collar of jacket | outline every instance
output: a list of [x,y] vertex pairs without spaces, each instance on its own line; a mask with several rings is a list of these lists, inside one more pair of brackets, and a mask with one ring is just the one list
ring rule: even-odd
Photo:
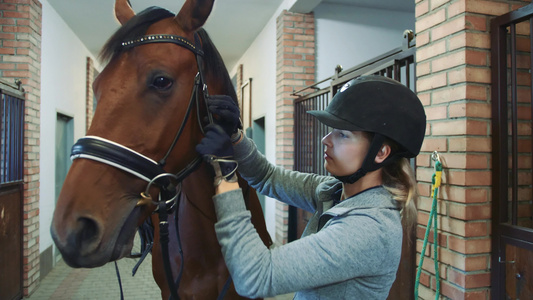
[[[330,196],[329,201],[326,201],[325,198],[319,197],[319,200],[325,199],[322,203],[322,209],[319,213],[318,228],[319,231],[330,219],[347,214],[351,211],[365,209],[387,209],[400,210],[401,208],[399,203],[395,200],[393,200],[391,194],[382,186],[366,190],[342,201],[338,204],[334,206],[333,205],[335,198],[330,198],[336,194],[340,194],[334,189],[338,185],[328,186],[332,187],[323,191],[326,194]],[[342,189],[342,183],[340,187]],[[326,197],[326,195],[321,196]]]

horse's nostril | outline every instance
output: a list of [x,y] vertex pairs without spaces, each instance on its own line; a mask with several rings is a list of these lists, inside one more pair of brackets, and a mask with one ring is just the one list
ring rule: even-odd
[[78,249],[82,249],[87,250],[92,248],[98,245],[99,227],[96,221],[92,219],[84,217],[80,217],[78,220],[78,233],[77,237],[76,242]]

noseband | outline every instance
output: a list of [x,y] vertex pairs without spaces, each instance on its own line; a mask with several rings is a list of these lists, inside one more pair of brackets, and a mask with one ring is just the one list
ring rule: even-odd
[[[195,32],[194,36],[195,42],[193,43],[183,37],[175,35],[145,35],[121,44],[124,49],[130,49],[142,45],[153,43],[172,43],[187,49],[195,54],[198,70],[186,113],[178,131],[164,157],[158,162],[141,154],[134,150],[109,140],[96,136],[87,136],[79,139],[72,148],[71,160],[81,158],[93,160],[120,169],[148,182],[145,192],[141,194],[141,198],[136,205],[156,204],[160,221],[159,225],[160,229],[161,248],[163,253],[165,271],[171,294],[171,299],[179,299],[177,292],[183,269],[183,254],[179,237],[178,220],[175,220],[178,243],[181,259],[180,271],[175,283],[172,279],[168,249],[168,214],[176,210],[179,204],[178,196],[180,191],[175,184],[179,184],[201,164],[202,158],[198,156],[176,174],[169,173],[164,170],[164,166],[168,157],[176,145],[179,138],[191,113],[194,102],[196,102],[197,110],[197,119],[203,133],[203,128],[200,115],[200,103],[199,94],[202,93],[207,106],[207,100],[209,95],[202,69],[204,52],[201,50],[199,37]],[[151,185],[156,185],[160,188],[159,201],[153,201],[148,192]],[[223,297],[230,282],[229,278],[218,298]],[[213,117],[207,108],[207,115],[210,123],[213,123]],[[145,256],[151,247],[142,255]],[[136,267],[141,263],[140,259]]]

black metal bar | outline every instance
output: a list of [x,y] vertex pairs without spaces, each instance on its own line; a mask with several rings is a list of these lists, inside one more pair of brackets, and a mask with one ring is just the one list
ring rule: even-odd
[[20,104],[20,108],[21,110],[19,116],[20,116],[19,121],[19,142],[18,144],[19,148],[17,152],[20,156],[18,160],[19,162],[18,174],[17,178],[20,180],[23,180],[24,174],[24,141],[25,133],[24,126],[25,116],[24,112],[25,108],[25,101],[22,97],[19,102]]
[[[322,145],[322,138],[326,135],[328,134],[328,127],[321,123],[319,129],[320,131],[318,143],[318,147],[317,147],[320,154],[316,165],[317,171],[318,174],[325,175],[327,173],[324,167],[324,161],[323,157],[324,153],[324,148]],[[320,100],[320,107],[321,111],[326,109],[328,104],[329,94],[323,94]]]
[[0,90],[0,101],[1,111],[2,113],[0,117],[0,183],[2,183],[6,182],[5,177],[6,160],[7,160],[5,156],[6,151],[5,148],[5,119],[7,115],[6,109],[5,106],[5,96]]
[[384,62],[382,61],[388,61],[392,59],[399,58],[397,56],[416,49],[414,47],[407,50],[403,51],[401,47],[392,50],[374,58],[366,61],[362,63],[339,73],[339,77],[344,77],[352,72],[361,70],[373,65],[378,65],[382,63]]
[[414,68],[415,64],[411,61],[407,62],[406,63],[406,71],[405,75],[406,79],[406,84],[411,90],[416,92],[416,87],[414,86],[414,82],[416,81],[412,81],[411,76],[415,74],[414,72],[411,72],[411,68],[415,69]]
[[[299,165],[299,157],[295,154],[300,152],[300,146],[299,142],[300,138],[300,133],[299,129],[300,127],[299,123],[300,121],[298,117],[296,117],[294,121],[294,125],[295,131],[294,129],[295,138],[294,155],[295,167],[296,169]],[[299,113],[300,105],[296,104],[295,105],[295,116],[299,116]]]
[[19,115],[18,104],[18,99],[14,98],[12,98],[14,108],[16,112],[13,117],[13,121],[12,125],[13,129],[13,137],[12,141],[13,145],[12,150],[13,148],[12,155],[13,161],[12,172],[12,176],[11,180],[16,180],[17,176],[17,171],[19,163],[18,158],[17,147],[18,149],[18,137],[20,133],[18,126]]
[[12,163],[10,167],[11,167],[10,178],[11,181],[15,180],[17,166],[18,164],[16,152],[17,136],[18,132],[17,131],[18,127],[17,116],[18,111],[18,107],[17,103],[13,97],[9,97],[12,105],[12,109],[14,113],[11,114],[11,129],[12,133],[11,140],[11,161]]
[[[530,95],[530,120],[533,120],[533,76],[530,76],[530,89],[529,87]],[[533,39],[530,35],[530,58],[529,56],[530,62],[529,69],[530,73],[532,73],[533,67]],[[530,29],[530,33],[533,33],[533,15],[529,20]],[[530,179],[533,184],[533,172],[531,172],[530,175]],[[533,158],[531,161],[530,169],[533,170]],[[533,130],[530,135],[530,140],[533,141]]]
[[[533,229],[524,227],[506,224],[502,224],[501,229],[502,237],[512,238],[517,239],[519,239],[525,242],[529,243],[533,245]],[[533,248],[529,248],[527,249],[533,250]]]
[[7,171],[7,181],[11,181],[12,179],[12,173],[13,157],[12,159],[13,151],[12,147],[13,145],[13,138],[14,134],[13,129],[13,107],[11,99],[11,97],[7,97],[8,109],[7,135],[7,160],[8,164]]
[[305,87],[301,89],[293,91],[291,94],[291,95],[295,96],[299,96],[301,97],[303,95],[299,95],[299,93],[308,89],[319,90],[320,90],[320,88],[315,87],[320,84],[328,81],[332,79],[334,77],[332,76],[317,82],[311,85]]
[[530,4],[500,16],[494,18],[491,22],[495,24],[498,24],[498,26],[507,26],[512,23],[516,23],[515,24],[520,22],[525,21],[530,18],[530,17],[533,13],[533,5],[531,4]]
[[496,18],[491,21],[491,65],[493,69],[491,75],[492,89],[491,87],[492,111],[492,118],[491,122],[492,130],[492,168],[493,166],[492,177],[493,186],[492,191],[492,209],[493,213],[492,220],[492,231],[493,235],[491,241],[493,252],[491,259],[491,299],[505,299],[505,289],[503,283],[505,279],[505,274],[504,269],[500,263],[500,260],[505,254],[501,246],[501,224],[506,216],[507,182],[507,165],[507,151],[506,146],[507,142],[503,143],[502,139],[507,136],[507,128],[506,101],[501,101],[506,98],[506,52],[504,48],[506,37],[506,29],[498,22],[499,18]]
[[302,96],[294,100],[294,103],[298,103],[306,101],[309,99],[320,96],[321,95],[326,93],[330,93],[328,92],[330,91],[322,89],[312,93],[308,94],[304,96]]
[[[315,166],[316,164],[318,154],[316,150],[317,146],[316,141],[320,126],[320,122],[313,118],[309,120],[313,126],[308,135],[309,150],[313,154],[309,157],[309,161],[308,170],[311,172],[315,172],[316,170]],[[313,99],[311,109],[316,110],[320,110],[320,100],[323,96],[323,94]],[[310,116],[305,116],[308,117]]]
[[13,165],[12,180],[16,180],[18,177],[18,167],[20,164],[19,160],[18,147],[19,137],[21,133],[21,132],[19,128],[19,121],[20,117],[19,112],[20,102],[17,98],[12,98],[12,99],[14,106],[16,112],[13,117]]
[[12,182],[14,178],[13,174],[15,169],[14,166],[16,165],[14,149],[15,143],[15,137],[16,133],[15,131],[16,127],[14,126],[16,122],[15,116],[16,114],[16,104],[12,97],[8,97],[9,104],[10,108],[9,121],[9,148],[8,153],[9,151],[9,157],[8,161],[9,163],[8,180]]
[[394,66],[394,76],[393,78],[398,81],[401,82],[402,78],[401,73],[402,66],[402,62],[398,60],[396,60]]
[[518,149],[517,145],[518,137],[518,127],[517,125],[518,121],[517,98],[517,72],[516,49],[516,24],[514,23],[510,25],[510,44],[511,66],[511,104],[512,116],[511,114],[512,122],[512,141],[511,155],[512,173],[513,175],[511,191],[512,195],[511,202],[511,222],[513,225],[517,225],[518,195]]

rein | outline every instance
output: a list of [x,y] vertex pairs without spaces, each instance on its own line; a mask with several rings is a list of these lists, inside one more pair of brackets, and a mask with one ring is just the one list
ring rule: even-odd
[[[203,133],[204,132],[200,115],[200,105],[199,92],[203,94],[206,105],[209,95],[206,82],[202,72],[203,58],[204,53],[201,49],[198,35],[194,33],[195,44],[183,37],[175,35],[145,35],[121,44],[124,49],[130,49],[142,45],[153,43],[172,43],[192,51],[195,55],[198,67],[198,71],[187,109],[178,131],[162,159],[158,162],[141,154],[134,150],[117,143],[98,136],[87,136],[79,139],[72,148],[71,157],[72,161],[79,158],[89,159],[109,165],[129,173],[149,183],[136,206],[153,204],[158,207],[154,210],[159,213],[160,239],[165,272],[171,295],[169,299],[179,300],[178,290],[183,270],[184,261],[179,232],[177,215],[179,208],[179,196],[181,192],[181,182],[201,164],[202,159],[199,155],[183,169],[176,174],[168,173],[163,169],[168,157],[176,145],[190,116],[194,102],[196,102],[197,110],[197,120]],[[174,212],[176,233],[181,260],[180,269],[176,280],[174,283],[172,271],[170,267],[170,259],[168,245],[168,215]],[[154,201],[147,191],[153,183],[160,188],[159,201]],[[145,247],[140,260],[134,268],[133,274],[152,248],[152,244],[150,240],[147,248]],[[223,299],[231,281],[230,276],[217,299]],[[214,123],[211,112],[207,109],[207,114],[210,124]],[[120,286],[120,276],[116,268]],[[177,182],[178,190],[173,182]]]

